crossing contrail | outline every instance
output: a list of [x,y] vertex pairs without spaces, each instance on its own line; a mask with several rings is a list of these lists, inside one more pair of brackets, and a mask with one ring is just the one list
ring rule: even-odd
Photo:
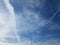
[[11,24],[9,25],[11,25],[16,36],[18,42],[20,42],[20,39],[18,33],[17,35],[16,24],[16,20],[14,10],[13,6],[10,4],[9,0],[4,0],[4,4],[5,3],[7,8],[10,13],[11,20],[10,18]]

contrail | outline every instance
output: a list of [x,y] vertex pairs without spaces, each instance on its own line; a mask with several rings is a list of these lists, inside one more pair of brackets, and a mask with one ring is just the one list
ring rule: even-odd
[[47,22],[45,25],[49,24],[52,20],[57,14],[60,10],[59,8],[53,15]]
[[[18,42],[20,42],[20,39],[18,33],[17,35],[16,24],[16,20],[14,10],[13,6],[9,3],[9,0],[4,0],[4,4],[5,3],[7,8],[10,13],[11,19],[10,20],[12,24],[11,25],[13,26],[13,30],[16,36]],[[12,18],[13,18],[13,19],[12,20]]]

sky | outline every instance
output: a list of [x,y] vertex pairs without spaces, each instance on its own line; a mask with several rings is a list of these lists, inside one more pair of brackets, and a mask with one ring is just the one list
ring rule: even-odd
[[60,0],[0,0],[0,45],[60,45]]

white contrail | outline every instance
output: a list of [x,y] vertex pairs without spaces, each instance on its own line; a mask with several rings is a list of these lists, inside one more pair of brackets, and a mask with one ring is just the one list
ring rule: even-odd
[[16,36],[18,42],[20,42],[19,36],[18,36],[16,28],[16,22],[15,18],[16,20],[14,10],[13,6],[9,3],[9,0],[4,0],[4,4],[5,3],[7,8],[10,13],[10,18],[11,16],[10,22],[11,20],[10,24],[11,23],[10,25],[14,28],[13,30]]
[[45,25],[50,23],[52,20],[57,14],[60,10],[59,8],[53,15],[47,22]]

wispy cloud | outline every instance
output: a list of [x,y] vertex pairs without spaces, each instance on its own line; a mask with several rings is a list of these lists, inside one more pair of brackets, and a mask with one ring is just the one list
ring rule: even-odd
[[[0,10],[2,10],[2,11],[0,11],[0,41],[2,37],[2,41],[6,41],[6,38],[9,38],[10,37],[10,38],[16,37],[19,40],[17,37],[18,37],[17,33],[16,33],[16,22],[15,22],[15,15],[14,15],[13,7],[10,5],[9,0],[0,0],[1,1],[0,6],[1,6]],[[10,33],[12,33],[12,35]],[[5,8],[4,8],[5,7]],[[13,32],[14,32],[14,33]],[[1,35],[2,34],[2,35]],[[8,34],[9,34],[9,35]],[[9,35],[10,35],[10,36]]]
[[[31,34],[29,34],[31,32],[33,33],[33,36],[32,36],[33,37],[33,41],[32,42],[33,45],[57,45],[58,44],[59,45],[60,43],[59,43],[60,42],[60,39],[58,40],[55,38],[55,40],[53,40],[52,39],[50,40],[50,39],[46,39],[46,41],[43,42],[43,41],[39,41],[41,36],[42,38],[41,40],[45,38],[48,38],[49,35],[52,38],[53,35],[52,36],[48,34],[46,35],[46,32],[45,33],[43,33],[44,30],[41,29],[41,28],[44,28],[44,26],[47,26],[46,23],[49,23],[49,26],[47,30],[57,30],[57,29],[60,29],[59,27],[60,27],[59,24],[56,24],[53,21],[51,21],[54,18],[55,14],[50,18],[50,20],[46,19],[45,18],[41,16],[41,14],[39,14],[27,8],[31,2],[31,5],[30,6],[33,6],[34,5],[34,6],[37,6],[38,7],[39,6],[39,0],[37,1],[35,0],[35,2],[33,3],[33,1],[32,0],[29,0],[29,2],[25,5],[24,6],[26,6],[27,5],[28,6],[23,8],[22,12],[19,12],[19,14],[14,13],[14,6],[12,6],[12,4],[10,4],[9,0],[4,0],[4,1],[0,0],[0,1],[2,1],[2,3],[0,3],[0,6],[1,6],[0,10],[2,10],[2,11],[0,11],[0,29],[2,30],[0,31],[0,45],[31,45],[31,40],[28,40],[29,39],[29,37],[27,37],[28,39],[26,39],[23,42],[22,39],[20,38],[21,37],[22,32],[24,35],[23,38],[26,38],[24,36],[28,36],[28,35],[31,36]],[[39,30],[39,33],[37,35],[36,32]],[[13,42],[16,41],[16,43],[9,43],[9,42]],[[34,43],[34,41],[38,41],[37,43]],[[45,34],[45,35],[41,35],[41,33]],[[12,40],[8,41],[9,40],[9,38]],[[42,2],[44,2],[44,0],[43,1],[41,0]],[[37,4],[35,4],[37,2]],[[39,37],[37,37],[39,35]],[[2,41],[4,41],[3,43]],[[36,31],[36,32],[33,31]],[[14,1],[16,1],[14,0]],[[26,0],[26,1],[28,1]],[[6,7],[4,8],[4,7]],[[52,24],[50,25],[50,24]],[[27,33],[27,32],[29,32]],[[1,35],[1,34],[3,34]],[[16,39],[14,40],[14,39]],[[22,0],[21,0],[22,1]],[[28,4],[29,3],[29,4]],[[33,5],[32,5],[33,4]],[[53,23],[52,23],[53,22]],[[41,30],[42,30],[42,31]],[[40,31],[41,31],[41,32]],[[40,33],[40,34],[39,33]],[[38,39],[37,39],[38,38]],[[38,40],[39,39],[39,40]],[[56,43],[56,44],[55,44]]]

